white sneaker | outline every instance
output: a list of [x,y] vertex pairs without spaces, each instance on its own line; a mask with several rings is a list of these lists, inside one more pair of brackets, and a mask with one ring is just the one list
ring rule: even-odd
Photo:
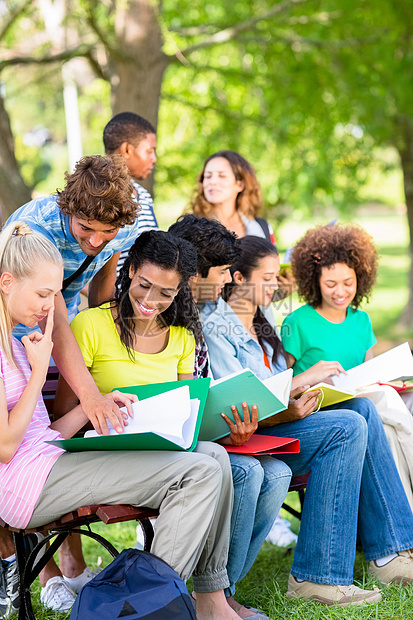
[[87,566],[81,574],[74,578],[70,578],[63,576],[64,580],[68,583],[77,594],[85,584],[92,580],[95,576],[101,572],[102,568],[96,568],[92,570]]
[[48,580],[45,587],[41,589],[40,599],[43,606],[49,609],[60,612],[66,612],[70,610],[74,603],[76,598],[76,594],[70,585],[59,575]]
[[284,519],[278,514],[271,529],[265,540],[270,543],[280,547],[286,547],[296,545],[298,537],[291,529],[291,524],[288,520]]

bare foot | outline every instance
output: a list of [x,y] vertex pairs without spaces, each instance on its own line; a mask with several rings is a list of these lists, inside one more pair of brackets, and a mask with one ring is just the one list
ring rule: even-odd
[[239,603],[231,596],[226,598],[227,604],[242,618],[247,618],[251,616],[252,614],[251,610],[247,608]]
[[206,593],[196,593],[196,602],[197,600],[196,610],[197,620],[240,620],[240,616],[228,605],[223,591],[221,591]]

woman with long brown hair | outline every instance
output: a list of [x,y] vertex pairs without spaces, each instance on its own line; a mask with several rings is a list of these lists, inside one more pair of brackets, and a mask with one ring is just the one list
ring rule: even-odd
[[207,157],[204,163],[203,169],[198,179],[196,194],[191,203],[191,209],[198,216],[218,220],[230,230],[234,231],[240,238],[246,235],[252,235],[266,238],[274,243],[274,236],[272,228],[264,219],[257,217],[262,207],[262,199],[261,190],[254,170],[250,163],[239,154],[230,150],[221,150]]

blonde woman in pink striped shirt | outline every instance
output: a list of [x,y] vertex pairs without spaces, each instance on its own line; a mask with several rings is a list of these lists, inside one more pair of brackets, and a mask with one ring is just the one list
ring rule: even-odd
[[[228,456],[224,448],[216,443],[200,442],[195,452],[142,451],[90,452],[70,453],[44,443],[49,440],[72,437],[88,421],[80,405],[51,424],[41,394],[53,346],[52,338],[54,298],[61,288],[63,275],[62,259],[56,248],[44,237],[34,232],[23,222],[16,222],[6,227],[0,236],[0,518],[10,525],[21,528],[41,526],[80,506],[101,503],[146,506],[161,510],[151,551],[168,562],[186,581],[194,571],[193,579],[194,589],[197,593],[197,620],[237,620],[240,616],[227,605],[223,590],[229,585],[226,569],[232,501],[232,476]],[[33,328],[40,320],[45,323],[44,333],[35,332],[23,338],[21,343],[12,336],[12,328],[20,322]],[[106,396],[119,405],[126,405],[131,415],[131,403],[128,395],[114,392]],[[60,586],[63,579],[56,565],[56,576],[49,579],[43,591],[52,585]],[[11,600],[1,614],[6,617],[15,610]],[[185,523],[185,528],[176,528],[178,520]]]

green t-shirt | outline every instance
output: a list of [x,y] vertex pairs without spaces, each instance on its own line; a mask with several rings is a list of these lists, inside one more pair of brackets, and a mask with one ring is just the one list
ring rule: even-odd
[[347,370],[364,362],[366,353],[376,342],[369,316],[365,311],[348,308],[346,319],[341,323],[332,323],[319,314],[313,307],[306,304],[297,309],[285,318],[281,330],[282,343],[286,351],[292,355],[296,361],[293,367],[294,375],[300,374],[321,360],[330,361],[337,361]]

